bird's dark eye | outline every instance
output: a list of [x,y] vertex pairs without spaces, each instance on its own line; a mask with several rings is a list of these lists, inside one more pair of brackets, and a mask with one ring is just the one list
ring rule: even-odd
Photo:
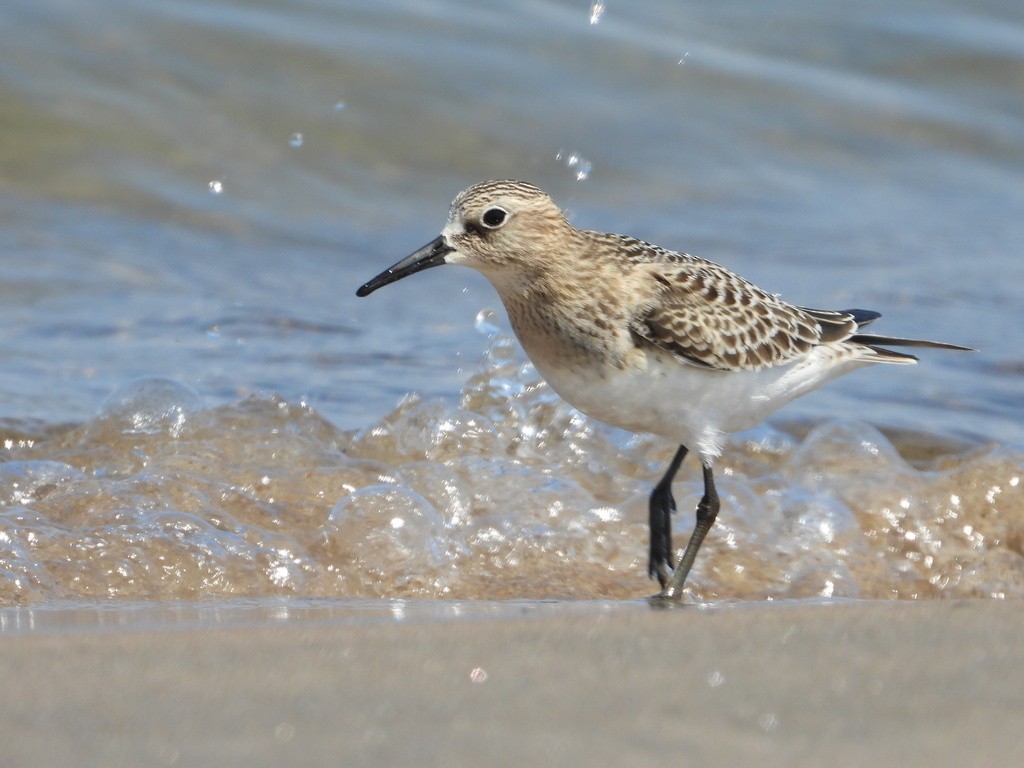
[[499,207],[493,207],[484,212],[481,220],[484,226],[493,229],[499,227],[505,222],[507,215],[507,211]]

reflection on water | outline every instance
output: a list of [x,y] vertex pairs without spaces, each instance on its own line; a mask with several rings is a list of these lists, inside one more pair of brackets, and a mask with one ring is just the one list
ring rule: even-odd
[[[637,598],[654,590],[646,575],[646,494],[673,447],[605,428],[567,407],[536,377],[511,340],[484,323],[480,326],[492,334],[488,354],[455,403],[407,397],[381,421],[357,432],[338,430],[305,404],[254,397],[229,406],[202,408],[193,390],[169,380],[139,380],[111,396],[87,424],[35,435],[10,430],[8,461],[0,466],[0,598],[9,605],[92,597],[122,600],[300,597],[481,599]],[[696,599],[723,598],[1024,596],[1024,457],[1002,448],[954,444],[920,435],[885,435],[863,422],[826,422],[808,430],[761,428],[733,439],[720,468],[723,511],[698,562],[689,588]],[[692,510],[701,492],[696,474],[683,472],[676,494],[680,510]],[[676,528],[680,539],[689,533],[691,515],[681,511]]]
[[545,601],[505,600],[499,601],[411,600],[398,598],[385,600],[272,598],[238,598],[224,600],[139,602],[121,601],[79,601],[0,607],[0,634],[23,633],[178,629],[190,627],[247,627],[299,622],[306,624],[357,625],[495,618],[582,615],[616,612],[625,613],[647,609],[648,601]]

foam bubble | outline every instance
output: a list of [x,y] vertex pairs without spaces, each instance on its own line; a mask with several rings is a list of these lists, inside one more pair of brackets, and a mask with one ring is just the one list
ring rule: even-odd
[[164,378],[140,378],[117,389],[102,402],[97,415],[97,420],[126,434],[147,435],[164,434],[178,438],[186,427],[191,416],[202,408],[202,400],[194,390],[180,382]]
[[[545,387],[508,337],[484,327],[490,347],[457,399],[404,398],[386,417],[355,432],[340,431],[305,404],[258,396],[216,408],[204,408],[192,389],[164,378],[135,381],[110,396],[94,419],[79,428],[18,433],[0,466],[0,602],[9,604],[62,599],[205,599],[218,596],[391,597],[450,598],[643,597],[655,589],[646,574],[648,495],[675,448],[659,440],[612,430],[574,411]],[[890,433],[860,422],[838,421],[808,427],[777,422],[731,439],[715,471],[723,507],[696,563],[687,591],[697,599],[1016,597],[1024,594],[1024,456],[1004,448],[951,444],[947,438]],[[686,462],[676,478],[675,544],[685,545],[703,487],[695,461]]]

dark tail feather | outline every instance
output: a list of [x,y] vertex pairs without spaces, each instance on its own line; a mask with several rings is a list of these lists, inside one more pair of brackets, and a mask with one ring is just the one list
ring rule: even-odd
[[804,307],[799,308],[811,315],[820,322],[828,323],[845,324],[852,320],[858,328],[865,326],[881,317],[881,313],[870,310],[859,309],[829,310],[823,310]]
[[855,333],[862,327],[881,317],[880,313],[869,310],[857,309],[835,310],[823,310],[801,307],[803,311],[810,315],[818,322],[820,333],[820,341],[825,343],[845,340]]
[[810,315],[819,323],[820,333],[820,342],[850,341],[870,348],[880,356],[880,361],[899,363],[912,363],[917,361],[916,356],[884,348],[889,346],[929,348],[962,351],[977,351],[968,347],[942,342],[860,333],[860,329],[881,317],[880,313],[874,311],[854,308],[841,310],[823,310],[808,308],[800,308]]
[[883,345],[892,346],[902,346],[963,351],[977,351],[972,348],[948,343],[924,340],[885,336],[870,334],[854,334],[849,340],[853,342],[863,344],[867,346]]
[[881,317],[881,313],[875,311],[852,308],[852,309],[841,310],[841,314],[845,314],[851,316],[856,323],[858,328],[863,327],[871,323]]
[[947,343],[924,340],[866,334],[856,334],[848,340],[864,345],[878,354],[880,362],[903,363],[912,363],[917,362],[918,358],[910,354],[895,351],[879,345],[883,344],[887,346],[903,346],[964,351],[976,351],[967,347]]

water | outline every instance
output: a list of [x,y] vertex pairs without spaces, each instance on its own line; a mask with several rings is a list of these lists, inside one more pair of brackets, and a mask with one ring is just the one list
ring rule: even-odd
[[[733,440],[721,467],[723,512],[692,577],[696,598],[1018,596],[1023,594],[1024,340],[1024,18],[1018,3],[776,3],[728,2],[700,8],[668,3],[153,2],[86,6],[66,0],[13,1],[0,31],[0,83],[6,139],[0,145],[0,439],[0,602],[10,605],[106,600],[420,597],[454,599],[641,596],[653,588],[645,576],[645,494],[671,454],[671,446],[611,430],[570,410],[537,381],[498,313],[477,323],[478,312],[499,305],[487,282],[467,269],[432,270],[359,301],[353,291],[369,277],[436,235],[455,192],[484,178],[522,177],[550,191],[580,226],[618,231],[717,260],[797,304],[880,309],[880,331],[971,344],[978,354],[924,353],[920,367],[861,371],[789,406],[767,425]],[[689,466],[679,475],[677,536],[687,536],[697,476]]]

